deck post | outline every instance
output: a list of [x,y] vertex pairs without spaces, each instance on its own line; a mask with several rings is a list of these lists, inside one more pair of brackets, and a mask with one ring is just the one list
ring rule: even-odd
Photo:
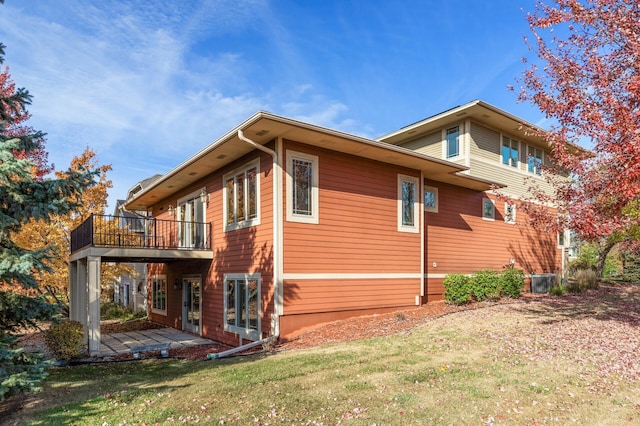
[[86,325],[86,315],[82,314],[86,311],[86,301],[83,301],[82,294],[84,291],[86,294],[86,266],[79,261],[71,261],[69,265],[69,318],[74,321],[80,322],[81,324]]
[[100,328],[100,270],[101,258],[98,256],[87,256],[88,282],[88,311],[87,320],[88,342],[89,356],[97,356],[100,351],[100,343],[101,339]]

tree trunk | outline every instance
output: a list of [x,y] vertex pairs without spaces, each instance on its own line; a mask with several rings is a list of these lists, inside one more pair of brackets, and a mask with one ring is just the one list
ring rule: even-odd
[[612,242],[608,241],[608,242],[601,244],[597,244],[598,252],[598,256],[596,268],[596,273],[598,278],[602,280],[603,276],[604,268],[607,257],[610,252],[617,243],[618,242]]

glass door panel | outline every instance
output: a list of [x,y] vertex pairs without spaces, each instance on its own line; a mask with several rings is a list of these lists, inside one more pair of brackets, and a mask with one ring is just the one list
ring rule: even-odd
[[184,308],[183,319],[183,329],[196,334],[200,334],[201,321],[200,304],[201,294],[200,296],[201,286],[199,277],[185,277],[183,280],[183,304]]

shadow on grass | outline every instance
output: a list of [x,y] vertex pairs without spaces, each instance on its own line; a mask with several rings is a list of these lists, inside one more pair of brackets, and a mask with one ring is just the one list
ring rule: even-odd
[[[256,354],[208,361],[197,361],[166,359],[147,359],[140,361],[132,361],[92,364],[49,369],[49,375],[44,384],[42,392],[29,397],[30,401],[25,408],[14,413],[0,423],[10,425],[25,424],[90,424],[102,416],[108,415],[110,408],[136,403],[143,394],[145,399],[153,399],[166,394],[178,395],[181,390],[188,388],[194,384],[193,376],[214,375],[219,368],[238,365],[243,370],[244,366],[269,357],[269,353]],[[173,407],[163,407],[151,416],[147,413],[146,420],[162,422],[172,415]],[[131,407],[137,410],[139,406]]]
[[598,290],[589,290],[579,293],[572,293],[562,296],[550,296],[529,301],[515,309],[534,318],[546,318],[543,323],[554,323],[571,319],[589,318],[604,321],[614,321],[636,326],[640,325],[640,286],[634,285],[616,285],[602,284]]

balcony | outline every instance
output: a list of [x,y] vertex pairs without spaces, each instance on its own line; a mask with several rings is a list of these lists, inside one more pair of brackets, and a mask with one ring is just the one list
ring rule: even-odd
[[211,223],[168,220],[163,220],[152,218],[129,217],[93,214],[71,232],[71,257],[100,256],[106,261],[158,262],[182,259],[212,259],[211,240]]

